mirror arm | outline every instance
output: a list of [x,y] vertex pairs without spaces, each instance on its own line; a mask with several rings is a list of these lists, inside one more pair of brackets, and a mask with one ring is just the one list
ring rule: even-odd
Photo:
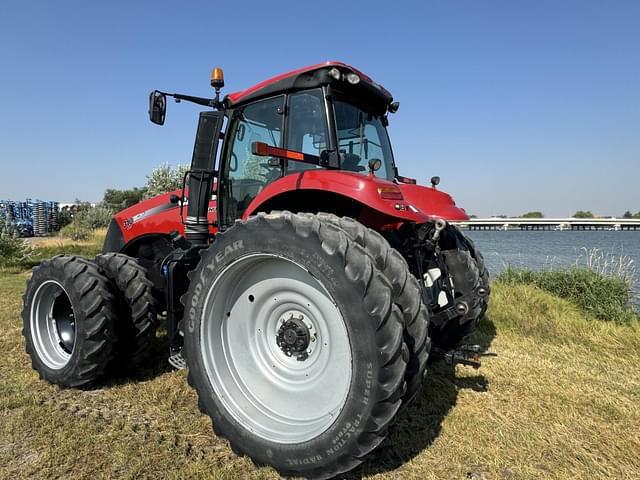
[[204,98],[175,93],[159,92],[167,96],[173,97],[178,103],[183,100],[200,105],[216,108],[220,108],[221,102],[217,101],[217,103],[215,99]]

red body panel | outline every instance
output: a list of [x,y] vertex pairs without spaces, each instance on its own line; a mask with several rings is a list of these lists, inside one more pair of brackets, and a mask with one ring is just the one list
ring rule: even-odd
[[351,70],[358,75],[361,79],[374,86],[390,97],[391,95],[385,88],[375,82],[368,76],[350,65],[337,61],[329,61],[305,67],[281,74],[259,83],[245,90],[228,94],[226,98],[232,105],[241,101],[246,97],[260,90],[289,77],[296,76],[306,72],[322,68],[331,67],[343,67]]
[[464,209],[456,206],[455,202],[452,197],[448,194],[435,188],[412,184],[399,184],[400,188],[407,203],[413,205],[432,218],[441,218],[450,221],[468,220],[469,218]]
[[[309,170],[288,175],[266,186],[251,203],[244,214],[244,219],[260,211],[262,205],[282,194],[298,190],[331,192],[355,200],[369,207],[364,218],[360,219],[364,223],[373,227],[384,225],[388,228],[406,221],[423,223],[439,217],[450,221],[469,219],[463,208],[456,206],[451,196],[437,189],[418,185],[398,184],[369,175],[343,171],[319,170]],[[139,203],[118,213],[114,217],[123,234],[125,245],[142,236],[153,234],[167,235],[172,231],[177,231],[184,235],[184,226],[181,222],[179,205],[170,203],[170,196],[174,194],[180,196],[181,190],[176,190]],[[378,188],[399,188],[402,193],[403,200],[382,199]],[[209,220],[212,224],[216,219],[216,202],[214,196],[209,205]],[[210,227],[211,233],[216,233],[216,227]],[[290,205],[290,209],[295,210],[296,205]],[[322,205],[318,205],[318,209],[322,211]]]
[[[168,235],[172,231],[177,231],[184,235],[184,226],[180,219],[180,209],[179,204],[174,204],[169,201],[172,194],[181,195],[181,190],[160,195],[139,203],[115,214],[114,218],[123,233],[125,245],[140,236],[154,234]],[[215,200],[211,200],[209,207],[209,220],[212,224],[216,219]],[[186,216],[186,204],[182,213]],[[212,234],[217,230],[212,229]]]

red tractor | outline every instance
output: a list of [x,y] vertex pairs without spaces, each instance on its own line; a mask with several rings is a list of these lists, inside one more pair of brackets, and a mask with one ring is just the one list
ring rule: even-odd
[[168,96],[207,107],[200,115],[191,165],[182,189],[152,198],[116,214],[109,227],[102,254],[92,261],[70,256],[55,257],[35,269],[24,298],[24,335],[34,368],[48,381],[71,388],[95,381],[116,365],[132,367],[142,362],[155,336],[158,312],[165,312],[170,345],[169,362],[177,368],[187,367],[190,384],[198,391],[200,408],[212,418],[215,432],[259,464],[272,465],[283,474],[327,478],[352,469],[382,441],[400,408],[407,405],[420,389],[430,350],[453,362],[477,366],[478,348],[459,344],[475,328],[487,307],[490,281],[481,255],[467,237],[447,222],[469,218],[446,193],[437,190],[438,176],[428,188],[398,174],[386,129],[388,117],[400,107],[388,91],[357,69],[340,62],[327,62],[286,73],[220,99],[223,78],[221,69],[212,70],[213,99],[153,91],[150,96],[150,121],[163,125]]

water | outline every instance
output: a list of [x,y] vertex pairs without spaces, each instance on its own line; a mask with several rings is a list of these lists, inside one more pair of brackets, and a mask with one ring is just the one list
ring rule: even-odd
[[636,271],[635,280],[632,287],[635,305],[640,305],[640,231],[527,231],[513,230],[511,231],[463,231],[475,241],[477,247],[483,254],[490,273],[496,274],[507,266],[537,269],[567,267],[573,266],[578,261],[584,264],[585,250],[595,249],[618,258],[623,255],[633,261]]

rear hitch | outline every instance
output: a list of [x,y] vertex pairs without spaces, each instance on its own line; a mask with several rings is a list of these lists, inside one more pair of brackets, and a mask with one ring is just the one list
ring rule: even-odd
[[446,364],[454,366],[458,364],[474,367],[472,368],[477,369],[481,366],[481,357],[496,357],[497,353],[491,352],[483,351],[479,344],[466,344],[447,351],[437,348],[432,349],[433,353],[443,358]]

